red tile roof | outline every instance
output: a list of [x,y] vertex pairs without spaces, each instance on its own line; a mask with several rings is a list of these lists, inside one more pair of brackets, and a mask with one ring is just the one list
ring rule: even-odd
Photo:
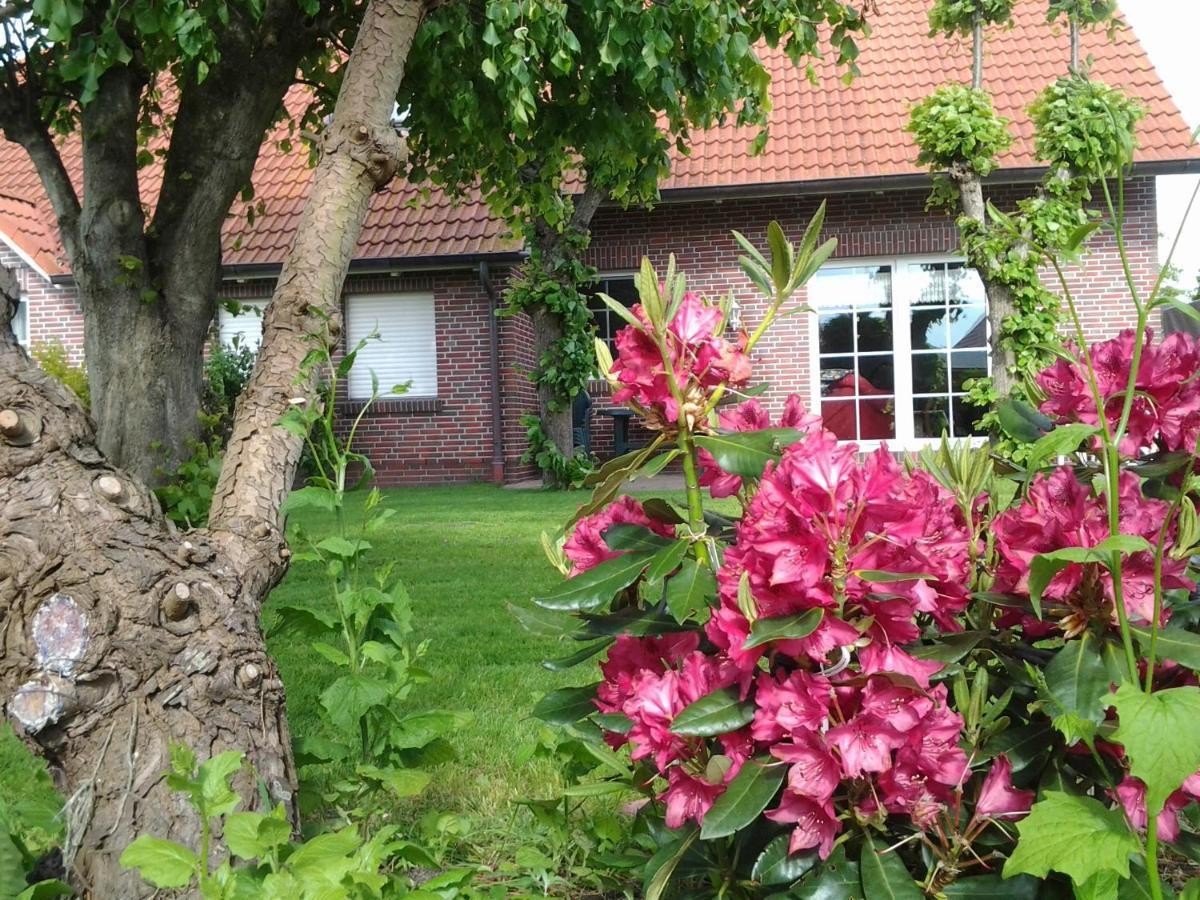
[[[911,139],[903,129],[911,105],[945,82],[969,79],[970,41],[927,37],[927,0],[885,0],[872,20],[873,35],[862,43],[861,76],[845,87],[831,61],[816,62],[817,86],[779,53],[766,53],[773,100],[771,139],[762,155],[748,155],[754,129],[723,126],[692,135],[692,153],[674,158],[672,175],[661,185],[665,191],[760,189],[764,186],[894,176],[920,176]],[[374,197],[356,252],[358,260],[415,260],[453,256],[476,257],[520,249],[479,201],[456,205],[437,192],[422,201],[416,188],[399,185]],[[1008,169],[1035,168],[1026,108],[1037,92],[1066,69],[1067,39],[1063,29],[1044,23],[1044,0],[1018,0],[1013,27],[988,31],[984,74],[999,113],[1012,119],[1018,139],[1001,164]],[[228,265],[277,265],[282,261],[312,180],[305,151],[285,153],[270,141],[264,147],[254,174],[256,214],[250,224],[244,203],[237,203],[226,226],[224,262]],[[1093,77],[1126,89],[1141,101],[1147,114],[1140,124],[1137,162],[1181,169],[1185,160],[1200,159],[1184,121],[1131,29],[1122,29],[1110,44],[1102,32],[1085,33],[1082,52],[1094,58]],[[48,274],[64,274],[67,268],[48,204],[29,160],[17,145],[0,141],[0,232]],[[150,207],[156,196],[161,171],[154,167],[142,171],[143,201]],[[79,183],[78,144],[72,138],[63,148],[68,168]]]

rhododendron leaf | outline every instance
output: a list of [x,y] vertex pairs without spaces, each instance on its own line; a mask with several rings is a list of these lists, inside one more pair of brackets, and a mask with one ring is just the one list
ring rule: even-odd
[[544,696],[535,706],[532,712],[534,717],[551,724],[560,725],[570,725],[585,718],[597,710],[593,702],[598,684],[592,684],[587,686],[557,689]]
[[1033,443],[1054,427],[1052,421],[1026,402],[1010,398],[1000,402],[997,406],[997,415],[1001,429],[1010,437],[1021,443]]
[[856,570],[851,573],[864,581],[870,583],[894,583],[918,580],[936,580],[937,576],[927,573],[906,573],[890,572],[879,570]]
[[694,829],[675,841],[662,846],[647,863],[643,882],[646,900],[661,900],[674,872],[698,838],[699,831]]
[[680,630],[679,624],[668,614],[663,606],[660,605],[650,609],[641,609],[634,607],[628,607],[608,615],[593,615],[585,613],[582,616],[586,623],[581,632],[581,639],[613,635],[627,634],[640,637],[676,632]]
[[609,462],[599,470],[597,481],[585,481],[585,484],[593,483],[597,485],[590,499],[579,507],[566,524],[569,526],[605,507],[616,498],[625,482],[630,480],[663,441],[660,434],[656,439],[646,446]]
[[672,544],[672,540],[655,533],[645,526],[631,523],[617,523],[607,527],[603,533],[603,540],[610,550],[615,552],[632,551],[656,553],[660,550]]
[[595,610],[605,605],[620,591],[631,584],[648,564],[649,557],[642,553],[627,553],[621,556],[601,563],[573,578],[567,579],[559,588],[544,596],[533,598],[533,602],[545,609],[564,611]]
[[1130,470],[1143,478],[1160,478],[1173,473],[1189,464],[1193,458],[1190,452],[1180,450],[1163,452],[1151,455],[1132,462],[1129,466]]
[[676,621],[682,624],[702,611],[708,612],[710,599],[715,595],[717,586],[715,577],[710,569],[693,559],[687,559],[682,562],[680,571],[666,581],[666,602],[669,610]]
[[1006,878],[1022,873],[1045,879],[1052,870],[1068,875],[1078,887],[1098,872],[1111,871],[1124,878],[1130,875],[1129,856],[1140,851],[1139,841],[1129,828],[1121,811],[1107,808],[1094,798],[1050,791],[1035,805],[1026,818],[1016,823],[1019,840],[1003,871]]
[[[1158,630],[1156,650],[1159,659],[1169,659],[1189,669],[1200,671],[1200,635],[1180,628],[1167,626]],[[1144,651],[1148,651],[1152,641],[1152,629],[1146,626],[1133,625],[1130,629],[1138,644]]]
[[981,760],[1004,754],[1008,757],[1015,773],[1024,769],[1047,752],[1053,746],[1053,728],[1042,721],[1008,728],[987,741],[980,756]]
[[797,885],[790,890],[787,896],[796,900],[843,900],[861,895],[861,888],[858,864],[847,859],[844,846],[839,845],[821,865],[809,874]]
[[965,631],[955,634],[948,634],[941,637],[934,643],[914,645],[904,649],[911,655],[919,659],[932,660],[948,664],[958,661],[976,647],[986,636],[986,632],[976,631]]
[[1185,886],[1183,891],[1179,895],[1180,900],[1200,900],[1200,877],[1193,877]]
[[545,637],[560,637],[576,626],[576,620],[560,613],[535,607],[519,607],[510,603],[505,605],[510,613],[526,631],[533,635]]
[[660,498],[652,498],[643,502],[643,510],[650,519],[669,524],[681,524],[686,520],[670,502]]
[[1147,813],[1151,820],[1161,811],[1168,796],[1200,767],[1200,687],[1190,686],[1173,688],[1145,694],[1135,685],[1123,682],[1109,698],[1118,715],[1118,727],[1111,739],[1123,746],[1130,765],[1130,773],[1145,784]]
[[778,221],[772,220],[768,225],[767,232],[768,244],[771,255],[771,263],[772,277],[776,294],[782,294],[790,277],[793,263],[793,247],[787,240],[782,228]]
[[1169,298],[1162,302],[1178,312],[1196,321],[1200,322],[1200,312],[1193,306],[1189,303],[1173,298]]
[[821,608],[815,608],[796,615],[753,620],[749,635],[743,645],[742,650],[748,650],[772,641],[801,639],[807,637],[814,632],[822,620],[824,612]]
[[990,874],[960,879],[944,888],[940,894],[948,900],[1035,900],[1042,884],[1038,879],[1025,875],[1019,875],[1006,879],[997,874]]
[[707,840],[731,835],[755,821],[776,795],[784,779],[787,767],[769,757],[761,757],[747,761],[705,815],[702,823],[701,838]]
[[1078,226],[1071,232],[1062,248],[1065,253],[1072,253],[1079,249],[1089,236],[1101,226],[1101,221],[1097,220],[1091,220]]
[[1098,640],[1089,632],[1085,632],[1080,638],[1066,643],[1044,669],[1044,678],[1049,697],[1045,698],[1046,710],[1056,726],[1066,737],[1068,724],[1075,736],[1090,739],[1095,735],[1095,728],[1105,717],[1103,699],[1111,687],[1111,676],[1102,656],[1098,651]]
[[1070,423],[1056,428],[1038,439],[1029,450],[1026,463],[1029,468],[1037,468],[1044,460],[1051,460],[1071,453],[1078,449],[1081,444],[1100,430],[1097,426],[1084,423]]
[[794,429],[767,429],[758,431],[737,432],[725,434],[696,436],[696,444],[711,453],[719,468],[730,474],[751,478],[760,478],[767,463],[780,459],[780,449],[803,438],[803,433]]
[[652,458],[643,464],[640,469],[631,475],[631,477],[642,478],[651,478],[657,475],[668,465],[680,455],[681,451],[677,449],[672,449]]
[[600,781],[575,784],[561,790],[562,796],[573,797],[593,797],[610,795],[618,793],[629,793],[631,789],[629,785],[614,781]]
[[789,849],[791,834],[783,834],[772,840],[757,858],[752,869],[751,878],[760,884],[766,886],[789,884],[801,878],[820,861],[816,849],[790,854]]
[[613,638],[607,638],[594,644],[590,645],[575,653],[564,657],[542,660],[542,666],[553,673],[567,670],[591,658],[604,650],[613,642]]
[[617,713],[607,713],[594,716],[593,719],[599,727],[606,731],[618,734],[627,734],[633,726],[632,720],[623,714]]
[[609,309],[615,313],[629,325],[639,331],[644,331],[645,327],[641,321],[625,306],[607,294],[601,292],[596,295]]
[[690,546],[690,542],[686,540],[678,540],[661,549],[656,553],[647,569],[646,576],[649,581],[655,582],[660,581],[666,577],[680,565]]
[[865,900],[923,900],[924,894],[917,886],[900,857],[894,852],[879,852],[868,833],[864,838],[859,866],[862,890]]
[[741,701],[735,686],[715,691],[700,698],[687,706],[676,715],[670,727],[670,731],[681,736],[709,737],[735,731],[753,720],[755,709],[754,703]]

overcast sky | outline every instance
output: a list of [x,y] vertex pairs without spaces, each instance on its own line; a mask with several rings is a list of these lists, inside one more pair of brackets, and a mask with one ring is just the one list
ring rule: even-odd
[[[1200,124],[1200,67],[1197,60],[1197,36],[1200,32],[1200,4],[1194,0],[1119,0],[1125,19],[1133,28],[1190,127],[1194,129]],[[1183,217],[1184,211],[1200,175],[1158,177],[1159,229],[1163,236],[1160,255],[1164,260]],[[1184,272],[1180,282],[1189,288],[1195,284],[1200,267],[1200,196],[1186,224],[1173,260]]]

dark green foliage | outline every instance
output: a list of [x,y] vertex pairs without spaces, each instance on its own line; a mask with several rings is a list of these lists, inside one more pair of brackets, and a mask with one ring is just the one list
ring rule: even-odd
[[535,463],[541,471],[552,473],[554,485],[576,489],[583,487],[586,479],[595,471],[596,465],[595,459],[580,447],[575,448],[573,454],[568,458],[546,435],[539,418],[533,415],[526,415],[521,418],[520,423],[527,429],[526,436],[528,447],[521,461]]
[[44,372],[60,381],[76,395],[85,410],[90,409],[90,392],[85,365],[81,364],[77,366],[71,363],[67,349],[59,340],[55,339],[50,341],[36,344],[32,348],[30,354]]
[[256,360],[256,351],[236,337],[230,345],[215,344],[204,364],[204,389],[201,408],[202,424],[206,438],[218,437],[222,447],[227,440],[232,428],[235,403],[248,382]]
[[943,86],[913,107],[910,122],[906,129],[912,133],[919,149],[918,163],[942,170],[963,164],[982,177],[995,170],[998,156],[1010,146],[1012,138],[1007,129],[1008,121],[995,113],[990,97],[986,92],[962,85],[953,84]]
[[971,35],[977,15],[983,24],[993,24],[1006,23],[1010,20],[1013,0],[936,0],[929,13],[930,36],[940,34],[953,35]]
[[1081,26],[1094,25],[1106,22],[1116,13],[1118,6],[1116,0],[1049,0],[1047,16],[1047,21],[1052,22],[1061,17],[1066,17]]

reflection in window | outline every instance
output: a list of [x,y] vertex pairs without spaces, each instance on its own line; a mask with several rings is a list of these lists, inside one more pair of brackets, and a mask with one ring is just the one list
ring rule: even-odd
[[600,278],[582,292],[588,299],[588,308],[592,313],[597,329],[597,337],[604,341],[615,358],[616,354],[615,339],[616,333],[627,324],[600,299],[599,294],[606,294],[629,308],[640,302],[632,274]]
[[937,438],[944,434],[958,438],[982,434],[977,422],[985,410],[967,404],[964,395],[967,380],[988,376],[988,340],[985,296],[983,286],[976,272],[959,263],[908,263],[907,274],[914,282],[910,321],[914,437]]
[[819,321],[819,350],[821,413],[826,427],[842,440],[876,440],[896,437],[892,291],[891,266],[859,266],[824,269],[810,284],[810,303],[821,310]]

